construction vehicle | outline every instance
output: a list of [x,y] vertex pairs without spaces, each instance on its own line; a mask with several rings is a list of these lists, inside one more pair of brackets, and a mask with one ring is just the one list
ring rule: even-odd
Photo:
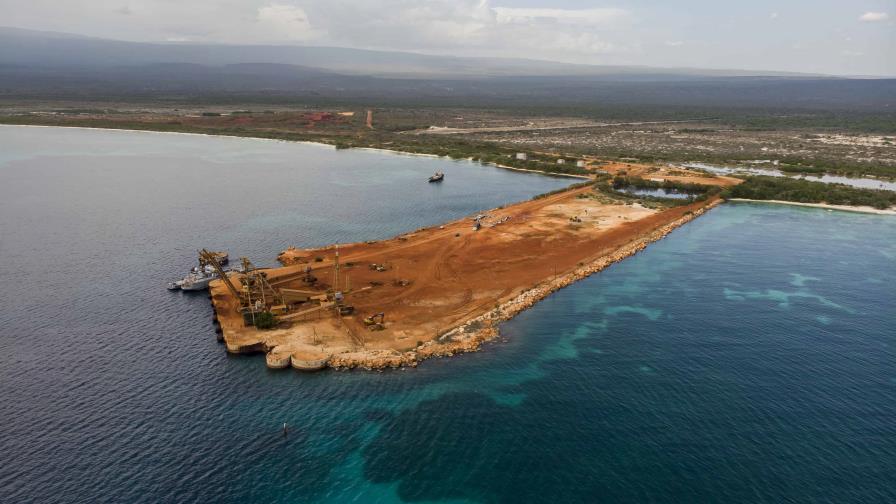
[[312,273],[312,269],[310,266],[306,266],[304,270],[304,276],[302,277],[302,281],[307,284],[313,284],[318,280]]
[[368,327],[369,330],[374,331],[382,330],[386,327],[384,325],[385,319],[385,315],[384,311],[379,313],[373,314],[363,319],[364,324]]

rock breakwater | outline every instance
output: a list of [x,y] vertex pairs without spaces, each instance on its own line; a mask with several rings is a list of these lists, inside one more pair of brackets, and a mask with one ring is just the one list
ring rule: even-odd
[[556,291],[601,271],[611,265],[634,255],[652,243],[662,239],[677,228],[689,222],[722,202],[722,200],[715,200],[702,207],[687,213],[680,218],[628,243],[568,273],[539,284],[484,314],[469,320],[442,334],[435,340],[424,343],[409,351],[402,352],[387,350],[349,352],[333,355],[326,364],[330,367],[340,369],[360,368],[370,370],[415,366],[421,361],[436,357],[447,357],[462,353],[478,351],[483,343],[493,340],[499,335],[498,325],[510,319]]

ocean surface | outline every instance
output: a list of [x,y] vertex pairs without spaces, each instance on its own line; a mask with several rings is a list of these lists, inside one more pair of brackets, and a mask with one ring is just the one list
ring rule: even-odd
[[[207,297],[167,292],[164,283],[189,268],[199,247],[224,249],[268,265],[281,248],[380,238],[529,197],[572,182],[454,161],[259,140],[65,129],[0,127],[0,479],[0,502],[359,502],[770,502],[896,502],[896,221],[892,217],[760,204],[724,204],[621,263],[555,294],[501,327],[503,338],[474,354],[424,362],[419,368],[385,372],[329,371],[313,374],[267,370],[262,356],[229,356],[215,338]],[[447,173],[443,185],[425,183],[436,169]],[[280,432],[284,421],[293,427],[288,437]]]

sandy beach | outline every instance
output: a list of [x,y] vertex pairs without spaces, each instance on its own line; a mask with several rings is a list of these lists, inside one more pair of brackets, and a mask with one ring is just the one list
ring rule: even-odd
[[833,210],[881,215],[896,215],[896,209],[879,209],[868,206],[859,206],[835,205],[820,203],[806,203],[776,200],[764,200],[737,198],[732,198],[727,201],[740,202],[777,204],[787,205],[808,207]]

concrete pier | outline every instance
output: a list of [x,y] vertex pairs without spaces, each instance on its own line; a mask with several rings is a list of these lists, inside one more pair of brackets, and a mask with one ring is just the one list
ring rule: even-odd
[[326,367],[331,355],[320,352],[302,351],[297,351],[291,354],[291,363],[293,368],[303,371],[315,371],[323,369]]
[[284,369],[290,367],[292,354],[288,352],[279,352],[275,350],[266,354],[266,364],[269,369]]

